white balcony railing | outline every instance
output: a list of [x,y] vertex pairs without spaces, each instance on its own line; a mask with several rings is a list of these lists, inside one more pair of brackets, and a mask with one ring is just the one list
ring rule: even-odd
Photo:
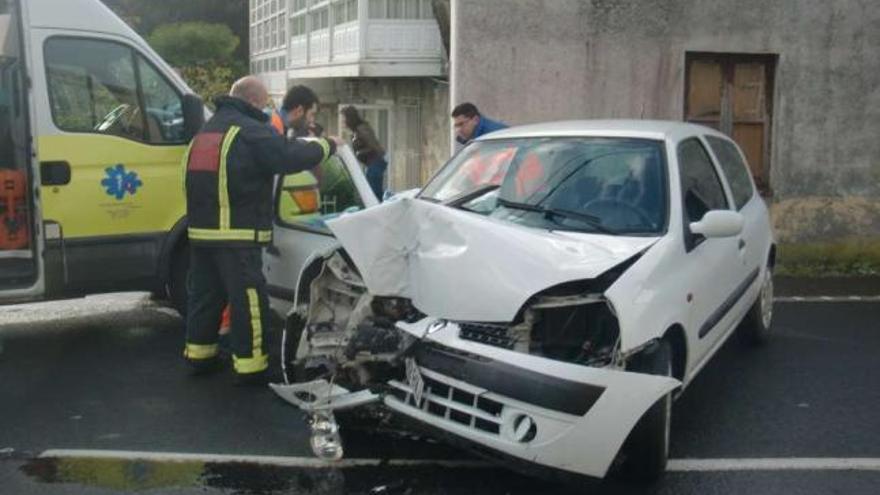
[[367,58],[389,59],[400,58],[434,58],[441,57],[441,43],[439,30],[434,20],[409,20],[405,21],[391,20],[372,20],[366,23],[367,31],[365,52]]
[[[393,76],[422,75],[442,71],[443,53],[439,29],[434,19],[391,20],[383,19],[352,21],[291,38],[289,46],[288,69],[294,72],[308,70],[310,77],[320,77],[319,71],[311,70],[323,67],[355,66],[367,64],[375,67],[385,64],[389,67],[394,65]],[[407,73],[407,62],[414,68],[412,74]],[[432,69],[424,69],[429,64]]]

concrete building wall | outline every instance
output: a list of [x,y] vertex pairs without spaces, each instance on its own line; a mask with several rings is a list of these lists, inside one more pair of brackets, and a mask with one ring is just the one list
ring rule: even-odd
[[683,118],[686,52],[777,53],[770,164],[770,182],[777,235],[785,242],[822,242],[846,239],[873,239],[880,243],[880,3],[860,0],[739,0],[734,2],[727,0],[452,0],[452,103],[472,101],[487,115],[515,124],[575,118],[654,118],[679,120]]

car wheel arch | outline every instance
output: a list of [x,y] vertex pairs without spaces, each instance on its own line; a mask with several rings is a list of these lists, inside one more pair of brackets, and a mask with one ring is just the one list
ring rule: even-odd
[[664,334],[662,339],[670,343],[672,349],[673,359],[673,376],[681,382],[685,383],[685,376],[687,368],[688,356],[687,340],[684,328],[682,325],[676,323],[669,327]]

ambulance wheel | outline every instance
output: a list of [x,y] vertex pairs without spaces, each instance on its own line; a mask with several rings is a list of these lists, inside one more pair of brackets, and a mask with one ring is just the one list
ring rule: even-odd
[[186,317],[187,297],[186,283],[189,266],[189,248],[188,244],[181,244],[174,252],[171,262],[171,272],[169,278],[167,290],[169,299],[172,305],[181,315],[184,319]]
[[[671,424],[672,393],[670,392],[656,402],[642,417],[631,432],[624,445],[624,457],[623,471],[626,476],[641,481],[650,482],[659,478],[665,471],[668,458]],[[629,371],[673,377],[673,362],[672,349],[668,341],[661,340],[653,350],[641,354],[634,359]]]

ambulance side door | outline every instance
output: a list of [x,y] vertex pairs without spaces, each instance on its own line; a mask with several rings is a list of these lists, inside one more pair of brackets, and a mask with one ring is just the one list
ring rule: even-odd
[[148,290],[155,287],[160,252],[167,233],[185,215],[180,161],[187,142],[183,121],[183,90],[160,68],[163,64],[133,41],[118,35],[47,28],[33,29],[31,38],[42,69],[34,79],[41,120],[37,143],[41,166],[60,173],[42,180],[44,219],[58,228],[48,242],[47,263],[55,267],[56,278],[47,282],[55,293],[82,293],[118,290]]

